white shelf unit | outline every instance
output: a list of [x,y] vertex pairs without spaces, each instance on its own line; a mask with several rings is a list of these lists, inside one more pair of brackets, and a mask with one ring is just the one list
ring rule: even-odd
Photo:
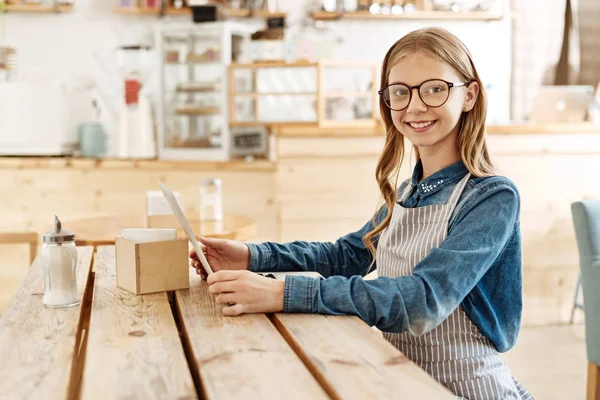
[[160,61],[160,94],[158,116],[158,147],[160,159],[174,160],[225,161],[231,159],[231,136],[229,128],[228,93],[228,70],[230,63],[245,60],[246,44],[254,29],[242,24],[227,21],[196,24],[158,26],[156,33],[156,39]]

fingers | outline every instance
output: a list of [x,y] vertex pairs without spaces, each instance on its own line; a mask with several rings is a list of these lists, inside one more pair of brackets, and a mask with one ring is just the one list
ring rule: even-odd
[[206,271],[202,268],[196,268],[196,273],[201,276],[201,277],[202,280],[206,280],[208,275],[207,275]]
[[208,278],[208,285],[212,285],[218,282],[233,281],[238,279],[243,271],[229,270],[221,270],[211,274]]
[[[195,258],[197,259],[198,257],[195,249],[191,249],[189,253],[189,257],[191,258]],[[206,253],[207,251],[207,246],[200,243],[200,246],[203,252]]]
[[218,304],[222,304],[229,305],[236,304],[236,294],[232,293],[222,293],[217,296],[216,295],[215,302]]
[[195,269],[197,274],[200,275],[201,275],[202,279],[206,279],[207,275],[207,274],[204,268],[198,260],[194,259],[193,259],[190,264],[191,267]]
[[201,244],[214,248],[218,250],[222,250],[226,247],[227,243],[227,240],[223,239],[210,238],[199,236],[198,235],[198,240],[199,240]]
[[[233,281],[222,281],[224,282],[219,282],[212,284],[209,283],[209,291],[211,294],[232,293],[236,292],[238,288],[237,282]],[[208,281],[210,279],[212,275],[208,277]]]
[[222,308],[222,312],[224,316],[238,316],[244,313],[244,308],[242,304],[235,304],[230,306],[225,306]]

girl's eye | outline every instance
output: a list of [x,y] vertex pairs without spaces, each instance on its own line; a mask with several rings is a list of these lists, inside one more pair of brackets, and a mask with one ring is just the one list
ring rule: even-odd
[[424,94],[429,95],[433,95],[441,93],[445,91],[444,87],[439,85],[433,85],[425,88],[424,93]]
[[393,91],[393,95],[397,97],[401,97],[408,96],[408,90],[404,89],[397,89]]

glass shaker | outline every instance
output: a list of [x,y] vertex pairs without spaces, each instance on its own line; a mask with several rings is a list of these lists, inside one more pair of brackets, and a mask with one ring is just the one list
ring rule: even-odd
[[201,182],[200,189],[200,221],[219,221],[223,219],[222,192],[222,181],[218,178],[207,178]]
[[77,250],[75,244],[75,235],[73,232],[63,229],[58,217],[55,216],[54,225],[53,229],[43,235],[42,239],[43,243],[41,255],[41,260],[44,273],[45,290],[43,300],[44,305],[52,308],[76,306],[80,303],[77,287]]

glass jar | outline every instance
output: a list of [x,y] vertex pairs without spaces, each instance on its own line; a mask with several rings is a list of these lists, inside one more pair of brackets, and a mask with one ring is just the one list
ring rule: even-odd
[[207,178],[201,182],[200,189],[200,205],[199,209],[201,221],[219,221],[223,219],[222,192],[222,181],[218,178]]
[[43,300],[44,305],[51,308],[68,307],[79,305],[80,301],[77,286],[77,250],[75,244],[75,235],[73,232],[63,229],[58,217],[55,216],[54,229],[44,234],[42,238],[43,243],[41,255],[42,266],[44,273],[44,278],[45,288]]

